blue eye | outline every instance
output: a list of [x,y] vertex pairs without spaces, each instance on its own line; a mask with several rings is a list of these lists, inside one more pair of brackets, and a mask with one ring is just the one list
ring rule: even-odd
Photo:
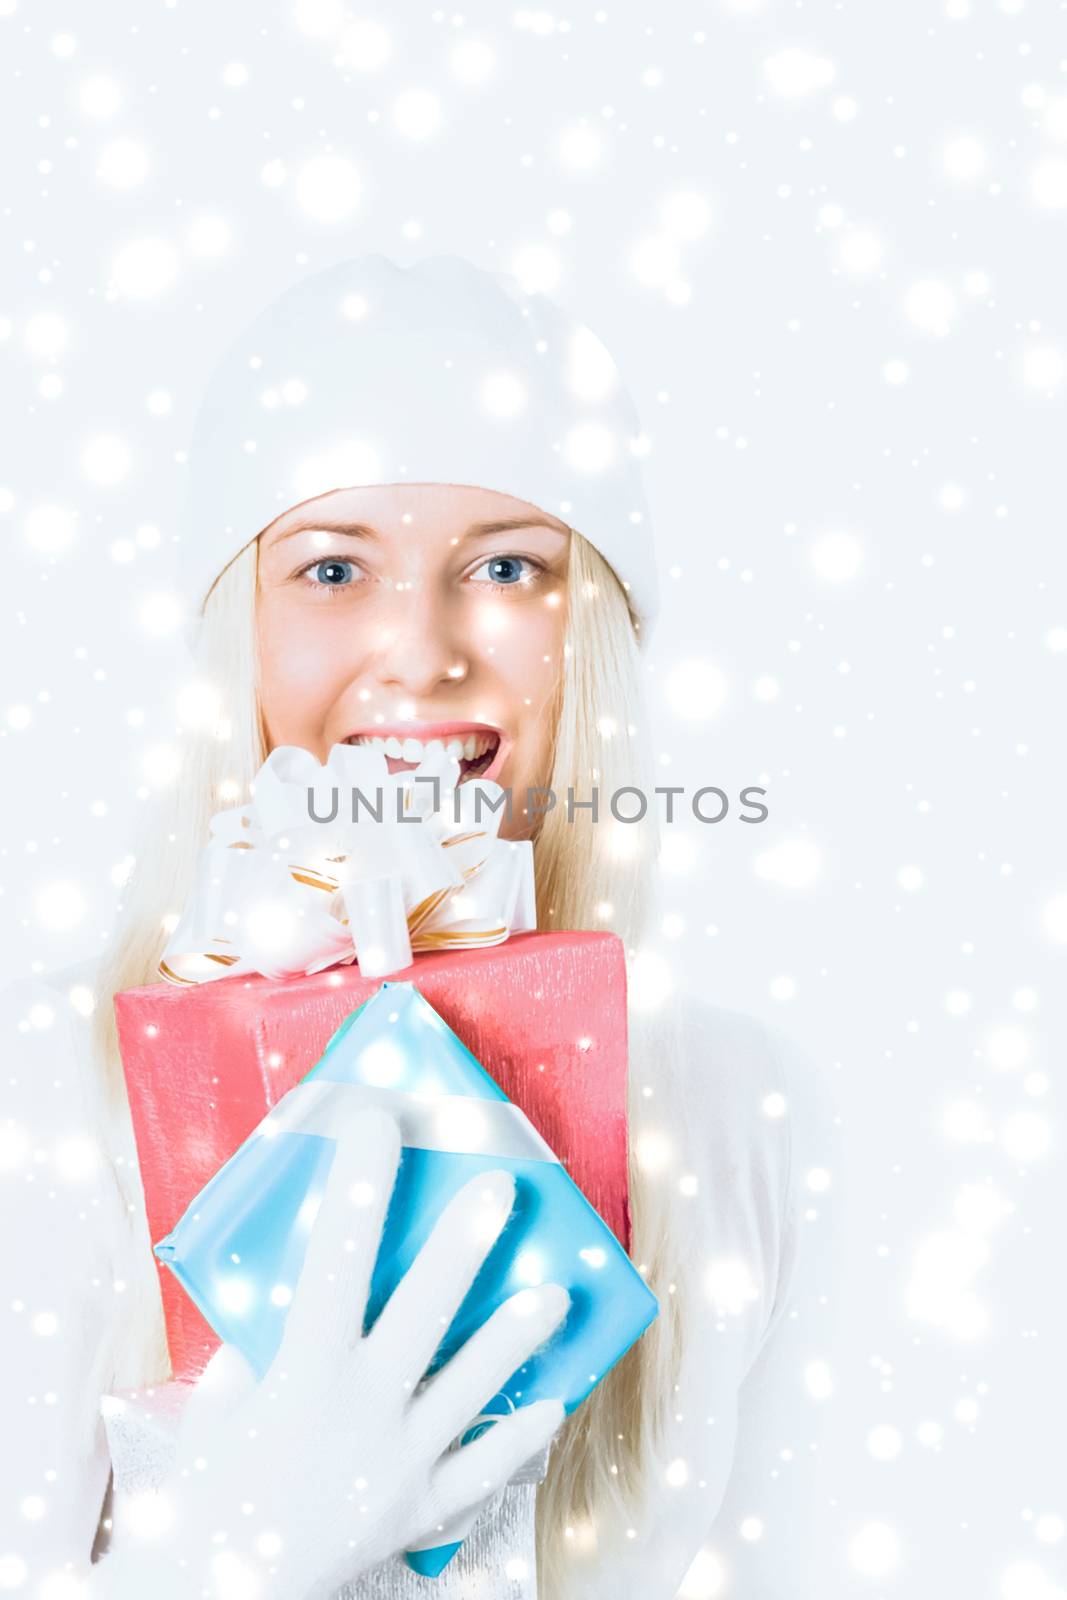
[[[505,555],[488,559],[478,571],[488,568],[489,574],[489,581],[502,587],[513,587],[530,583],[537,575],[537,567],[529,558]],[[528,568],[526,572],[519,571],[521,567]],[[477,574],[471,574],[473,579]]]
[[[326,558],[314,564],[311,568],[305,569],[305,575],[316,587],[339,588],[347,586],[355,571],[353,563],[339,558]],[[311,579],[313,573],[316,579]]]
[[[469,580],[498,588],[529,589],[541,579],[545,569],[532,558],[506,554],[486,559]],[[301,581],[308,586],[330,594],[360,585],[366,580],[366,575],[355,562],[340,557],[327,557],[308,564],[299,574]],[[480,571],[489,573],[486,579],[477,578]]]

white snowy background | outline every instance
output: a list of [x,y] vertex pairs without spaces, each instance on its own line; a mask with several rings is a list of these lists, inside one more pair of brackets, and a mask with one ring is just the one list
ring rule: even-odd
[[[1063,734],[1067,665],[1064,492],[1067,331],[1067,13],[1059,0],[786,0],[589,4],[530,10],[476,0],[455,12],[407,4],[0,0],[0,352],[4,422],[0,461],[4,961],[7,972],[42,971],[95,953],[112,925],[139,806],[169,772],[185,673],[170,583],[181,458],[202,381],[232,331],[300,274],[370,249],[405,263],[444,250],[507,269],[570,304],[616,355],[653,447],[647,461],[666,595],[647,664],[663,783],[768,786],[769,822],[668,828],[665,920],[648,970],[784,1026],[826,1069],[845,1147],[844,1168],[809,1174],[814,1226],[823,1195],[847,1193],[842,1344],[831,1360],[812,1342],[796,1373],[821,1463],[812,1571],[797,1571],[795,1595],[1062,1600],[1067,1590],[1062,1046],[1067,933]],[[744,1596],[744,1574],[711,1553],[684,1592]]]

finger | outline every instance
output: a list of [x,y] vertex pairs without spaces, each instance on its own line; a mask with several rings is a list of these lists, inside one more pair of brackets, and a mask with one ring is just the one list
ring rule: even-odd
[[397,1286],[375,1324],[370,1337],[392,1353],[412,1391],[423,1376],[443,1336],[510,1215],[515,1189],[514,1180],[507,1172],[491,1170],[470,1180],[449,1200],[411,1266]]
[[314,1218],[301,1272],[288,1313],[275,1363],[284,1370],[299,1350],[350,1348],[362,1335],[367,1299],[384,1222],[399,1166],[402,1139],[395,1118],[377,1107],[361,1110],[337,1141],[319,1210]]
[[431,1479],[431,1494],[434,1511],[433,1527],[447,1523],[497,1491],[527,1462],[543,1450],[561,1425],[565,1414],[563,1403],[556,1398],[531,1403],[496,1423],[472,1443],[443,1456]]
[[224,1342],[215,1351],[184,1401],[179,1422],[179,1438],[184,1439],[197,1435],[221,1418],[227,1417],[256,1388],[257,1378],[253,1369],[235,1345]]
[[471,1336],[413,1402],[413,1421],[431,1459],[442,1451],[466,1427],[470,1425],[484,1405],[564,1321],[571,1301],[568,1292],[557,1284],[547,1284],[511,1295]]

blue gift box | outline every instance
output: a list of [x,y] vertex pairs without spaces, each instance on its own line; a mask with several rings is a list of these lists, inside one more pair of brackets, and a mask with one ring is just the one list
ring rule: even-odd
[[[318,1064],[285,1095],[194,1199],[172,1231],[154,1247],[220,1338],[237,1346],[259,1377],[266,1373],[280,1345],[288,1298],[299,1277],[310,1229],[327,1180],[337,1131],[360,1105],[385,1105],[401,1125],[403,1152],[371,1285],[366,1322],[369,1329],[452,1195],[477,1172],[501,1168],[514,1174],[517,1195],[511,1217],[442,1340],[430,1371],[442,1365],[495,1308],[519,1289],[551,1281],[567,1287],[572,1302],[564,1326],[491,1398],[468,1432],[537,1399],[558,1397],[572,1413],[656,1316],[658,1303],[615,1236],[582,1194],[520,1109],[512,1103],[412,982],[386,982],[338,1027]],[[408,1564],[425,1576],[437,1575],[460,1547],[461,1537],[407,1555]]]

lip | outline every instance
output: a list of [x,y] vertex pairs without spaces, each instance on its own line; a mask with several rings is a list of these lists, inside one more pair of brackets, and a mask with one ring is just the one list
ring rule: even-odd
[[361,737],[413,737],[425,743],[433,739],[445,740],[450,737],[481,733],[494,734],[498,739],[498,746],[490,766],[478,776],[483,781],[495,781],[515,741],[496,725],[472,721],[449,720],[437,722],[401,721],[376,723],[356,728],[345,737],[345,742]]

